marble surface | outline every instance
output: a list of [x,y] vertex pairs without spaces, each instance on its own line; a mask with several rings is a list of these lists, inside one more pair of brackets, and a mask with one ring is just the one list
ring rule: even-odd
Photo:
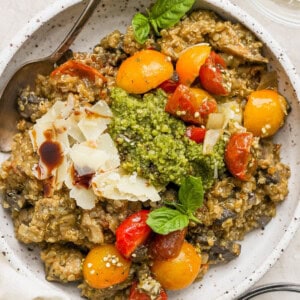
[[[0,50],[9,45],[11,39],[19,30],[27,24],[30,19],[40,11],[50,5],[59,0],[24,0],[20,1],[14,0],[0,0],[0,5],[2,13],[0,20]],[[273,22],[256,10],[251,1],[235,0],[230,0],[235,4],[245,9],[248,13],[256,18],[275,38],[286,52],[297,69],[300,74],[300,58],[299,54],[300,42],[300,28],[294,28]],[[275,282],[295,282],[300,283],[300,232],[299,230],[290,244],[279,260],[273,267],[256,285],[258,285]],[[299,296],[292,297],[291,295],[285,296],[279,293],[278,294],[258,297],[258,299],[299,299]]]

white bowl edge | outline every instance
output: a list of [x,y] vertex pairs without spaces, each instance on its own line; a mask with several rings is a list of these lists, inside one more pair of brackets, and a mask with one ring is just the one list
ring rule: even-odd
[[[284,68],[290,79],[299,103],[300,95],[300,78],[288,56],[285,54],[280,46],[267,30],[262,27],[257,20],[253,18],[241,9],[227,0],[207,0],[211,4],[226,10],[226,14],[230,15],[234,18],[238,18],[240,22],[250,28],[254,26],[258,29],[255,33],[258,37],[266,40],[272,40],[272,47],[271,51],[278,57],[280,63]],[[80,2],[80,0],[66,0],[62,2],[56,2],[36,15],[12,40],[13,47],[6,47],[0,54],[1,59],[0,64],[0,74],[2,74],[8,64],[18,50],[30,35],[36,31],[41,25],[43,23],[47,21],[60,12]],[[235,287],[235,291],[229,291],[229,293],[219,298],[220,299],[230,299],[243,292],[256,282],[273,266],[280,256],[283,248],[285,250],[300,225],[300,203],[299,203],[293,217],[279,243],[266,260],[257,271],[248,277],[252,279],[251,283],[245,280],[242,283]],[[20,269],[20,272],[27,276],[32,276],[33,274],[27,270],[20,260],[12,251],[8,251],[7,256],[13,266]],[[0,251],[3,248],[9,249],[8,245],[4,243],[0,244]],[[35,276],[34,276],[36,280],[42,284],[46,284]],[[38,17],[41,21],[40,23],[34,22]],[[231,14],[234,10],[235,15]]]

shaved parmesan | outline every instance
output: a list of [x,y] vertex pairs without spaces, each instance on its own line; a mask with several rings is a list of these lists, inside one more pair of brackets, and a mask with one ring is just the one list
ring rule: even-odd
[[65,123],[67,130],[68,135],[74,139],[76,143],[77,142],[80,143],[86,140],[82,132],[78,126],[78,121],[76,115],[72,114],[66,121]]
[[109,107],[105,101],[99,101],[90,108],[84,108],[84,116],[78,124],[78,126],[87,140],[96,140],[105,130],[110,122],[112,117],[112,113]]
[[99,114],[100,116],[108,118],[112,118],[113,116],[112,112],[108,105],[105,101],[99,100],[91,109],[91,110]]
[[82,176],[86,174],[95,173],[98,169],[102,170],[104,168],[105,164],[109,159],[109,154],[102,150],[92,146],[86,142],[80,144],[76,144],[71,148],[70,153],[70,157],[79,176]]
[[[57,101],[49,110],[45,115],[38,120],[29,133],[34,150],[40,155],[39,163],[33,167],[33,173],[39,180],[47,180],[51,177],[51,191],[61,189],[64,182],[69,191],[69,196],[75,200],[77,205],[83,209],[92,209],[95,205],[98,196],[116,200],[143,201],[149,200],[154,201],[161,200],[158,191],[145,180],[135,175],[129,175],[125,174],[119,169],[120,165],[120,159],[118,151],[111,137],[105,131],[113,116],[112,112],[105,101],[99,101],[91,107],[89,104],[83,107],[77,108],[75,98],[71,93],[66,102]],[[49,144],[51,149],[59,149],[60,161],[55,166],[50,169],[43,163],[41,149]]]
[[99,173],[94,176],[92,180],[92,186],[95,194],[99,196],[114,200],[144,201],[150,200],[153,201],[159,201],[160,197],[158,191],[144,179],[136,175],[131,175],[123,174],[119,169],[104,173]]
[[117,168],[120,164],[120,160],[119,156],[118,151],[112,139],[108,133],[104,133],[106,134],[102,134],[97,141],[98,145],[99,145],[99,149],[103,149],[102,150],[109,154],[109,158],[105,163],[103,170],[106,171]]
[[74,185],[70,191],[70,197],[74,199],[75,199],[77,205],[83,209],[91,209],[95,206],[96,198],[97,198],[95,194],[94,195],[93,190],[89,189],[79,188],[75,186]]
[[105,130],[110,121],[110,119],[102,118],[98,117],[93,119],[83,118],[78,124],[79,128],[83,134],[86,140],[96,140]]

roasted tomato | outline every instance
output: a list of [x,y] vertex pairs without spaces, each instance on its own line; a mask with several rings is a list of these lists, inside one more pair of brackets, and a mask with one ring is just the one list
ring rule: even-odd
[[76,76],[80,78],[86,78],[92,81],[94,81],[98,78],[105,82],[106,78],[96,69],[81,62],[73,60],[69,60],[58,67],[54,70],[52,72],[50,75],[52,77],[58,75],[62,75],[67,74],[71,76]]
[[180,84],[176,89],[174,93],[169,96],[165,109],[169,113],[180,118],[184,121],[196,124],[203,124],[208,114],[217,111],[217,104],[214,98],[205,91],[201,89],[195,88],[190,88],[182,84]]
[[[130,291],[129,300],[151,300],[151,297],[144,292],[138,289],[136,281],[131,287]],[[161,289],[160,294],[154,299],[157,300],[167,300],[168,298],[167,294],[164,289]]]
[[205,62],[201,67],[199,72],[199,76],[201,84],[205,90],[215,95],[221,95],[225,96],[229,94],[230,88],[228,84],[226,84],[225,79],[223,74],[226,67],[226,64],[222,57],[212,51],[210,55]]
[[105,288],[124,281],[128,278],[131,262],[125,259],[117,250],[114,245],[109,245],[104,245],[98,246],[90,250],[88,254],[83,263],[83,274],[84,278],[88,285],[94,288]]
[[151,232],[151,228],[145,223],[148,217],[149,211],[147,210],[142,210],[133,214],[123,221],[117,229],[116,232],[116,247],[118,250],[124,257],[129,258],[136,248],[145,242]]
[[159,88],[163,89],[166,93],[173,93],[176,89],[179,84],[179,82],[173,79],[169,79],[165,81],[159,85]]
[[251,175],[255,169],[255,161],[251,153],[251,148],[253,141],[253,134],[248,132],[243,133],[236,133],[231,136],[226,146],[225,153],[225,162],[228,169],[232,175],[242,180],[247,180]]
[[173,73],[173,66],[169,57],[155,50],[141,50],[125,60],[121,65],[118,71],[116,78],[116,85],[122,88],[129,93],[137,94],[141,94],[159,86],[163,82],[170,78]]
[[201,266],[201,257],[195,250],[194,246],[185,241],[183,244],[178,256],[174,258],[165,260],[154,260],[153,264],[151,269],[156,278],[166,290],[176,290],[185,288],[193,283],[193,282],[197,276]]
[[244,114],[244,125],[248,131],[252,132],[255,136],[264,137],[268,137],[274,135],[278,130],[284,123],[284,119],[287,112],[287,103],[285,99],[280,95],[276,92],[272,90],[259,90],[253,92],[249,95],[248,100],[245,107]]
[[150,253],[152,257],[156,260],[164,260],[172,258],[174,258],[179,255],[181,249],[184,242],[185,236],[188,228],[184,228],[186,229],[173,231],[166,235],[156,234],[152,240],[150,244]]
[[199,44],[190,47],[183,51],[180,55],[177,61],[176,66],[176,70],[178,74],[180,83],[190,86],[195,80],[199,74],[200,67],[202,66],[210,53],[211,49],[207,44]]
[[197,103],[201,103],[201,105],[199,107],[199,111],[202,118],[206,119],[209,114],[217,111],[217,103],[215,99],[208,93],[202,89],[196,88],[191,88],[191,91],[196,98],[197,99]]
[[205,136],[207,130],[205,128],[193,126],[188,126],[186,132],[186,136],[197,143],[203,143]]

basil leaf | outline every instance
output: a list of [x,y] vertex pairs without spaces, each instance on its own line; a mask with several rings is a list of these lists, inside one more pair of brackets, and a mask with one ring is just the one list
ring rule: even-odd
[[147,17],[140,13],[136,13],[132,20],[132,25],[135,37],[136,40],[141,44],[145,43],[146,39],[147,40],[150,30],[150,26],[149,21]]
[[184,179],[180,187],[178,195],[179,200],[180,204],[182,204],[184,209],[188,215],[195,212],[203,203],[204,192],[201,178],[199,177],[188,176],[188,177]]
[[162,207],[152,211],[148,216],[146,223],[151,227],[153,231],[159,234],[165,235],[173,231],[179,230],[184,228],[184,227],[188,226],[189,220],[188,216],[179,212],[180,211],[176,210],[170,208],[164,207]]
[[157,33],[158,28],[168,28],[172,26],[178,22],[192,6],[196,0],[172,0],[174,1],[166,0],[158,0],[151,9],[149,14],[150,22]]

